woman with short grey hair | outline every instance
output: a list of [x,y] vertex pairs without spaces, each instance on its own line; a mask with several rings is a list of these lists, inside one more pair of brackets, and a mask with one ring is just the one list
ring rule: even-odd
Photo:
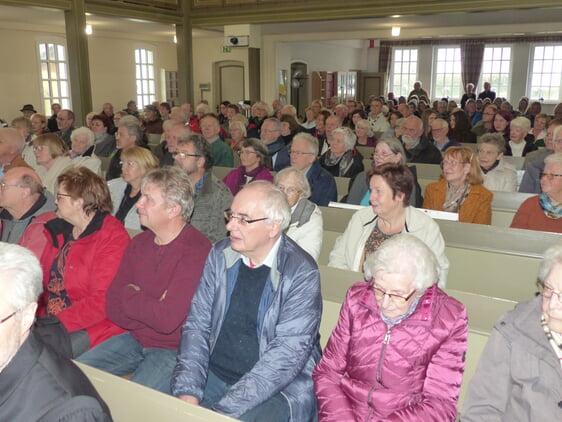
[[506,150],[506,143],[504,137],[498,133],[488,133],[481,136],[478,141],[478,161],[484,177],[484,187],[493,191],[500,191],[515,192],[517,188],[517,173],[515,167],[503,159],[504,154]]
[[457,414],[457,404],[465,363],[468,331],[467,312],[463,305],[438,287],[439,269],[436,257],[424,242],[408,233],[393,236],[381,244],[375,253],[366,258],[364,265],[365,282],[356,283],[349,289],[341,310],[339,319],[313,375],[319,410],[319,422],[378,420],[454,421]]
[[323,223],[322,214],[318,206],[307,199],[311,194],[311,190],[306,175],[301,171],[294,167],[287,167],[275,175],[275,186],[284,193],[291,208],[291,220],[288,228],[286,234],[317,261],[319,257],[323,238]]
[[332,137],[328,140],[329,148],[325,153],[321,155],[319,161],[322,166],[335,177],[344,177],[353,178],[359,173],[364,170],[363,161],[363,157],[360,152],[355,149],[356,136],[349,128],[343,127],[339,127],[333,131]]
[[515,309],[502,316],[495,326],[489,338],[467,392],[462,413],[462,422],[476,422],[496,420],[509,421],[521,420],[534,421],[553,421],[560,420],[562,391],[562,243],[558,243],[547,250],[538,272],[538,277],[541,294],[529,301],[518,304]]

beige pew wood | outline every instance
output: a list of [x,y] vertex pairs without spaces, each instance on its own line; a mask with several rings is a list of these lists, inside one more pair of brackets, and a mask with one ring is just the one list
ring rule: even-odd
[[363,146],[357,145],[355,148],[359,151],[364,158],[365,159],[371,159],[374,152],[374,147],[368,146]]
[[115,422],[141,422],[148,421],[185,422],[232,422],[236,420],[204,408],[186,403],[177,398],[161,393],[141,385],[96,369],[87,365],[76,362],[88,377],[109,407]]
[[346,195],[347,195],[349,188],[350,178],[342,177],[334,177],[335,180],[337,188],[337,196],[338,200],[340,200]]
[[471,149],[476,155],[477,151],[477,143],[461,143],[461,146],[464,147]]
[[320,209],[322,213],[324,228],[324,230],[337,232],[342,233],[344,232],[352,216],[356,211],[351,209],[347,209],[332,207],[327,207],[321,206]]
[[234,169],[234,168],[225,167],[213,166],[212,171],[215,176],[216,177],[220,180],[222,180],[228,173]]
[[323,235],[323,240],[319,258],[318,260],[318,264],[327,265],[329,261],[329,255],[334,246],[336,239],[343,233],[340,232],[324,230]]

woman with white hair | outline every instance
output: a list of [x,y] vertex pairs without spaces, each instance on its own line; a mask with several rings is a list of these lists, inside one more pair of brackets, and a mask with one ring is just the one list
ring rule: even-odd
[[518,304],[515,309],[502,316],[496,325],[481,356],[476,372],[471,381],[464,404],[462,415],[462,422],[503,421],[556,421],[561,419],[562,395],[562,244],[558,243],[547,250],[538,272],[538,277],[541,294],[529,301]]
[[322,166],[335,177],[344,177],[353,178],[359,173],[364,170],[363,161],[363,157],[360,152],[355,149],[356,136],[349,128],[343,127],[339,127],[333,131],[333,137],[328,140],[329,148],[325,153],[321,155],[319,161]]
[[537,147],[534,143],[534,138],[528,134],[531,129],[531,123],[529,119],[520,116],[510,121],[509,140],[506,146],[506,156],[523,157],[528,153],[537,150]]
[[284,193],[291,208],[291,220],[288,228],[286,234],[317,261],[319,257],[322,245],[323,235],[323,221],[322,214],[317,205],[307,199],[311,194],[310,186],[306,176],[303,172],[294,167],[287,167],[275,175],[275,185]]
[[375,253],[367,257],[363,268],[366,281],[355,284],[349,289],[341,310],[339,319],[313,375],[319,408],[319,422],[372,420],[413,421],[452,421],[456,418],[459,393],[465,364],[464,357],[467,347],[468,324],[466,310],[462,304],[445,293],[437,285],[439,270],[436,257],[426,244],[411,234],[399,234],[384,242]]
[[72,160],[73,167],[77,167],[81,166],[86,167],[94,172],[94,173],[99,175],[101,171],[101,160],[93,154],[94,150],[95,135],[91,130],[86,127],[82,127],[75,129],[70,135],[71,143],[70,157]]
[[374,147],[378,139],[374,137],[374,133],[371,125],[368,120],[358,120],[355,125],[355,134],[357,138],[356,145],[363,146]]
[[478,141],[478,161],[483,174],[484,180],[483,186],[490,191],[500,191],[515,192],[517,188],[517,175],[515,167],[503,159],[506,148],[506,143],[504,137],[498,133],[488,133],[481,136]]
[[510,227],[533,230],[562,233],[562,153],[555,153],[546,157],[544,161],[545,165],[544,169],[540,177],[541,194],[529,198],[523,202],[517,211]]

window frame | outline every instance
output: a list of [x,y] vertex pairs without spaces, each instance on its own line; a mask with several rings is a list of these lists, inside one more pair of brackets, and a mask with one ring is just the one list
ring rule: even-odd
[[533,94],[533,71],[535,59],[535,55],[536,47],[559,47],[562,51],[562,43],[551,42],[551,43],[530,43],[529,60],[529,67],[527,73],[527,83],[528,83],[526,91],[528,97],[530,101],[539,101],[544,104],[557,104],[562,101],[562,63],[560,69],[560,78],[556,85],[551,85],[551,89],[554,86],[558,87],[558,98],[547,98],[543,95],[538,95],[536,98]]
[[[411,46],[405,47],[397,46],[392,48],[392,59],[388,84],[389,88],[388,92],[393,92],[396,98],[403,96],[407,98],[409,93],[413,88],[414,83],[419,80],[419,68],[420,62],[419,58],[420,52],[420,46]],[[408,87],[406,92],[396,91],[394,81],[396,75],[395,71],[396,59],[396,52],[399,50],[403,51],[405,50],[412,51],[416,51],[415,71],[414,75],[410,81],[408,76]],[[404,86],[404,78],[401,76],[401,85]],[[411,67],[412,60],[409,60],[410,65]],[[399,75],[406,75],[406,73],[401,73]],[[408,73],[408,75],[412,75],[412,73]],[[405,62],[402,59],[401,63]]]
[[[461,46],[457,44],[452,44],[448,45],[434,45],[432,53],[432,87],[433,97],[438,99],[447,98],[450,100],[460,101],[464,92],[462,78],[462,73]],[[443,92],[438,91],[438,80],[439,75],[437,71],[438,65],[439,49],[454,49],[458,50],[458,62],[459,70],[458,75],[451,73],[443,73],[443,75],[452,75],[453,80],[451,81],[450,88],[454,89],[454,78],[458,76],[458,95],[447,95]]]
[[[139,109],[141,109],[155,101],[157,97],[157,88],[158,78],[156,72],[156,58],[155,47],[150,45],[144,45],[140,46],[135,46],[133,53],[134,66],[135,88],[136,102]],[[137,59],[143,51],[145,53],[141,60],[137,60]],[[150,55],[152,60],[150,63]],[[142,60],[146,58],[146,62]],[[139,73],[141,77],[139,79]]]
[[[509,68],[507,74],[508,79],[506,85],[506,92],[504,96],[498,87],[502,88],[502,84],[494,83],[492,78],[484,78],[484,72],[485,50],[482,59],[482,68],[480,73],[479,86],[477,90],[480,92],[483,90],[483,86],[484,82],[490,82],[493,90],[496,94],[497,97],[507,98],[510,102],[512,80],[513,72],[513,64],[514,44],[486,44],[484,47],[485,49],[490,48],[510,48]],[[503,73],[494,72],[490,72],[490,75],[500,75]],[[493,60],[492,58],[492,63],[499,60]]]
[[[36,40],[36,50],[38,69],[38,77],[40,101],[41,104],[38,110],[43,109],[43,114],[47,116],[51,116],[52,104],[59,103],[62,109],[72,109],[72,96],[68,55],[68,47],[64,38],[42,37]],[[55,45],[54,51],[55,57],[54,59],[49,58],[49,45]],[[41,53],[44,44],[47,55],[47,59],[43,59]],[[66,77],[60,78],[61,70],[61,64],[64,64],[64,72]],[[64,48],[64,59],[60,60],[60,47]],[[63,83],[66,82],[66,95],[63,95]],[[52,78],[53,70],[52,64],[54,64],[56,76]],[[44,74],[43,63],[47,72],[47,78],[44,78]],[[45,95],[46,91],[46,83],[49,90],[48,95]],[[55,85],[58,95],[53,95]]]

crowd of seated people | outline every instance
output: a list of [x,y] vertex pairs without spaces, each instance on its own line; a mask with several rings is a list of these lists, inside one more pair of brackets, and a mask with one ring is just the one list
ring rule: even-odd
[[[469,94],[463,111],[444,99],[433,106],[421,84],[405,99],[371,97],[367,107],[354,100],[329,109],[314,100],[301,123],[294,107],[256,102],[245,116],[238,107],[226,103],[215,116],[207,104],[175,106],[146,105],[140,114],[133,101],[116,114],[109,103],[91,117],[90,126],[75,129],[73,112],[61,109],[56,116],[57,132],[49,132],[47,121],[35,112],[0,132],[0,139],[15,145],[3,165],[0,194],[0,240],[29,247],[40,260],[45,277],[38,315],[60,321],[68,333],[72,357],[117,375],[131,374],[133,381],[243,420],[302,420],[316,412],[313,387],[317,393],[320,420],[341,420],[346,414],[360,417],[374,411],[380,417],[454,415],[463,366],[459,357],[466,346],[466,319],[458,318],[454,328],[436,306],[433,317],[455,336],[459,353],[447,364],[457,377],[437,380],[431,358],[445,352],[438,344],[430,345],[424,362],[417,359],[416,371],[398,374],[392,361],[387,369],[398,379],[372,379],[356,372],[366,362],[343,351],[350,346],[354,318],[364,319],[355,301],[379,310],[370,335],[356,352],[373,347],[366,343],[385,336],[387,324],[408,334],[423,311],[417,304],[426,300],[464,312],[463,307],[439,290],[445,285],[449,264],[439,226],[416,206],[458,213],[460,222],[491,224],[492,191],[516,191],[516,173],[504,155],[525,156],[528,168],[539,169],[533,179],[538,194],[523,203],[511,227],[560,232],[562,177],[562,130],[559,123],[527,104],[524,113],[483,98],[479,104]],[[367,206],[355,213],[329,255],[329,266],[365,272],[367,282],[351,288],[342,315],[321,361],[317,340],[320,296],[317,263],[324,238],[321,207],[338,200],[335,176],[350,179],[347,202]],[[401,242],[408,244],[399,251],[410,257],[429,255],[424,268],[404,268],[398,260],[378,258]],[[422,192],[416,176],[416,163],[442,165],[442,178]],[[390,395],[368,398],[341,382],[342,374],[375,390],[390,387]],[[213,166],[232,168],[222,182],[213,173]],[[158,145],[148,144],[147,135],[162,135]],[[478,153],[457,144],[477,142]],[[126,229],[142,232],[130,242]],[[405,389],[420,399],[405,400]],[[371,168],[364,169],[364,159],[373,159]],[[244,339],[237,347],[230,347],[234,338]],[[98,156],[107,160],[102,173]],[[234,170],[235,155],[240,157],[240,166]],[[25,147],[34,152],[27,162]],[[446,395],[439,385],[449,385]],[[260,286],[254,291],[248,281]]]

